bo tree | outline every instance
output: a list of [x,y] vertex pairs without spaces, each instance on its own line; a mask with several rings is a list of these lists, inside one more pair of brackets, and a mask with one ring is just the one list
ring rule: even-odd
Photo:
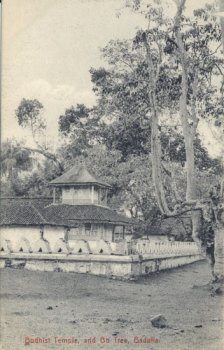
[[[128,4],[145,15],[149,22],[148,29],[138,31],[132,45],[126,41],[113,41],[102,51],[112,69],[92,70],[92,80],[95,85],[95,91],[100,96],[99,103],[99,110],[106,114],[113,113],[115,117],[133,116],[146,127],[150,128],[151,140],[149,147],[151,152],[152,173],[157,203],[162,214],[167,217],[174,217],[189,211],[192,213],[193,237],[211,264],[214,278],[221,278],[223,274],[223,265],[219,264],[220,269],[214,270],[214,259],[213,243],[210,237],[214,231],[218,231],[217,227],[223,227],[223,209],[222,204],[223,186],[219,185],[211,190],[210,196],[206,194],[200,199],[196,183],[195,152],[195,143],[198,132],[198,125],[200,118],[219,118],[223,113],[222,85],[223,67],[223,58],[221,50],[221,32],[219,24],[212,14],[212,8],[195,10],[193,18],[184,17],[185,0],[176,1],[177,9],[174,19],[166,18],[158,1],[155,6],[148,5],[144,9],[144,2],[140,0],[131,0]],[[175,178],[172,163],[168,163],[162,147],[162,129],[165,125],[170,131],[173,125],[183,136],[186,160],[184,171],[186,178],[186,189],[185,198],[179,196],[176,201],[169,201],[169,195],[165,181],[164,171],[171,173],[171,184],[175,184]],[[163,121],[168,114],[170,118],[168,123]],[[216,250],[216,261],[220,259]],[[168,188],[175,189],[176,185]]]

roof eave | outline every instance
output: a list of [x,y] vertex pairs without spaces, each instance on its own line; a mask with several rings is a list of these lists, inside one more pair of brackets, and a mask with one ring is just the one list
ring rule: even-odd
[[61,187],[59,186],[72,186],[89,185],[95,185],[103,187],[110,188],[111,190],[112,186],[111,185],[103,183],[97,182],[63,182],[65,183],[61,182],[51,182],[50,181],[49,186]]

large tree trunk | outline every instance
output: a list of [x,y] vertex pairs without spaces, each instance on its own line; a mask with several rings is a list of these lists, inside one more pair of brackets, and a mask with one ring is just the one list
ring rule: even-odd
[[218,207],[216,211],[216,217],[215,236],[215,253],[214,251],[215,257],[215,262],[214,271],[216,278],[220,281],[224,281],[224,207],[223,203],[221,203],[223,200],[223,189],[221,188],[219,200]]
[[[224,15],[223,13],[220,20],[221,24],[222,38],[223,51],[224,53]],[[224,0],[219,0],[219,8],[220,12],[223,12],[224,14]]]
[[151,126],[151,146],[152,168],[152,176],[155,189],[156,200],[162,214],[166,214],[170,212],[167,202],[164,188],[162,171],[161,152],[161,146],[159,124],[159,116],[157,100],[156,91],[156,85],[158,78],[158,68],[153,61],[150,46],[147,40],[147,37],[145,33],[143,33],[142,38],[145,46],[147,63],[148,65],[149,75],[151,78],[149,81],[149,90],[148,94],[152,113]]
[[161,162],[161,150],[160,133],[158,125],[158,114],[156,110],[155,103],[155,96],[151,96],[151,100],[154,100],[154,112],[152,117],[151,130],[151,146],[152,168],[152,174],[153,182],[155,187],[155,191],[157,202],[159,206],[161,212],[164,214],[169,212],[169,210],[166,199],[163,183],[162,169]]
[[[179,0],[177,7],[177,11],[174,23],[174,28],[177,44],[182,73],[181,88],[181,94],[179,104],[181,121],[184,138],[186,157],[186,175],[187,179],[186,200],[190,201],[198,199],[196,188],[195,168],[194,149],[194,140],[198,123],[198,120],[196,116],[195,105],[197,97],[197,72],[195,72],[195,79],[192,85],[194,102],[192,102],[192,113],[191,115],[188,109],[188,67],[187,54],[182,37],[181,28],[181,19],[185,6],[186,0]],[[212,276],[214,273],[214,262],[211,255],[207,253],[206,247],[201,239],[203,235],[203,216],[201,210],[192,210],[192,237],[199,249],[202,255],[206,257],[211,267]]]
[[223,280],[224,278],[224,225],[221,226],[216,229],[215,230],[215,260],[214,273],[218,280]]
[[[224,280],[224,211],[223,207],[222,207],[217,210],[217,224],[215,230],[215,249],[214,253],[215,257],[215,264],[214,268],[215,276],[216,274],[218,280]],[[223,12],[223,15],[220,20],[221,26],[223,52],[224,54],[224,0],[219,0],[219,8],[220,12]],[[220,205],[223,200],[223,184],[222,182],[220,193]],[[223,159],[223,166],[224,164],[224,157]]]
[[[190,130],[188,125],[186,125],[186,121],[187,117],[183,113],[182,118],[182,124],[185,124],[184,133],[185,146],[186,154],[186,173],[187,179],[186,200],[189,201],[198,199],[197,194],[195,176],[195,166],[194,151],[193,136]],[[205,246],[203,246],[201,238],[203,234],[203,216],[201,210],[193,210],[191,215],[192,225],[192,237],[194,241],[197,245],[202,255],[206,257],[206,251]],[[208,260],[212,268],[212,262],[210,258]]]
[[[177,13],[174,22],[174,29],[178,50],[178,54],[182,72],[181,89],[181,94],[179,103],[180,115],[184,138],[186,155],[186,175],[187,179],[186,202],[196,202],[199,200],[196,189],[194,149],[194,142],[198,121],[196,110],[198,77],[197,67],[191,68],[194,78],[192,85],[193,96],[191,101],[189,101],[188,94],[188,90],[189,64],[185,48],[181,31],[181,23],[183,11],[185,6],[186,0],[177,1]],[[158,112],[156,96],[156,82],[158,77],[156,73],[156,68],[152,59],[150,47],[145,36],[143,36],[146,50],[149,74],[152,78],[149,84],[149,98],[152,112],[151,137],[153,179],[157,201],[160,208],[161,212],[171,216],[175,213],[170,211],[166,199],[163,183],[162,174],[160,134],[158,123]],[[214,273],[214,247],[210,241],[207,245],[206,239],[207,227],[205,227],[206,221],[204,217],[203,208],[192,208],[192,225],[193,229],[192,236],[203,256],[206,257],[211,267],[213,278],[222,276],[223,272],[222,267],[223,256],[222,252],[223,236],[223,224],[217,228],[216,245],[217,262],[215,267],[216,275]],[[224,0],[220,0],[222,5]],[[191,102],[191,108],[188,107]],[[208,220],[208,229],[210,224]]]

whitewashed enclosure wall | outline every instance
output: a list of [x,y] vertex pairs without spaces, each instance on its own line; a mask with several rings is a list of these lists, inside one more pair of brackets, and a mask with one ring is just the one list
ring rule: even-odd
[[13,251],[17,250],[19,242],[20,242],[25,239],[29,241],[30,243],[39,240],[41,236],[40,229],[39,227],[28,227],[24,226],[18,227],[9,226],[7,227],[1,227],[0,230],[0,239],[1,249],[5,242],[5,241],[9,241],[9,243],[11,246]]
[[137,253],[141,254],[158,255],[190,255],[199,254],[199,251],[197,246],[196,243],[192,242],[163,241],[157,241],[157,243],[154,239],[153,241],[147,240],[139,240],[132,244],[132,249]]
[[45,226],[43,232],[43,237],[41,237],[40,228],[36,227],[6,227],[0,231],[1,232],[0,239],[2,253],[7,252],[12,252],[27,251],[31,253],[37,251],[48,253],[58,253],[58,252],[70,254],[104,254],[108,255],[112,254],[125,255],[137,254],[150,256],[154,257],[159,256],[187,256],[200,254],[196,244],[192,242],[178,242],[147,240],[137,240],[129,242],[124,241],[118,242],[111,242],[111,233],[108,226],[108,231],[104,238],[96,237],[93,239],[86,240],[86,238],[69,240],[65,243],[65,228],[61,227],[55,227]]

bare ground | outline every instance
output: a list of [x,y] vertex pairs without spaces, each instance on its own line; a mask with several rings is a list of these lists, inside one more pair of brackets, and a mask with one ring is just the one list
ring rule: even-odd
[[[80,350],[97,349],[106,349],[110,350],[119,349],[186,350],[190,349],[207,350],[224,350],[223,334],[224,322],[223,308],[224,304],[223,296],[212,296],[208,289],[203,287],[193,287],[194,285],[201,286],[209,282],[209,275],[208,268],[205,262],[199,262],[187,266],[153,275],[138,281],[119,281],[95,276],[56,272],[34,272],[7,268],[1,271],[1,345],[4,350],[19,349],[72,349],[76,348]],[[166,317],[168,328],[156,328],[151,325],[150,318],[158,314],[162,314]],[[49,342],[44,344],[38,343],[25,346],[24,341],[26,336],[34,339],[35,337],[46,338]],[[158,339],[158,343],[135,343],[133,337]],[[108,338],[110,343],[100,343],[101,337]],[[127,339],[128,343],[118,343],[118,338]],[[74,342],[76,337],[79,343],[68,344],[69,339]],[[89,343],[84,343],[93,340],[97,342]]]

